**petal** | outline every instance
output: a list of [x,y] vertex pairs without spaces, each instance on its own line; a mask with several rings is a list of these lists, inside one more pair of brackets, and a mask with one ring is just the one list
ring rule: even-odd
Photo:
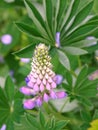
[[43,97],[43,100],[46,102],[48,102],[50,98],[48,95],[48,94],[45,93]]
[[3,124],[0,130],[6,130],[6,126],[7,125]]
[[57,99],[57,96],[55,92],[53,91],[50,92],[50,97],[53,99]]
[[40,91],[43,92],[44,90],[44,86],[41,82],[40,89]]
[[56,83],[54,82],[52,82],[51,85],[52,88],[56,88]]
[[46,84],[46,89],[49,90],[51,90],[51,87],[49,83]]
[[33,88],[34,90],[34,91],[38,92],[39,90],[39,86],[35,83]]
[[34,84],[33,82],[29,81],[27,84],[28,87],[33,88]]
[[61,75],[56,75],[54,78],[55,81],[57,85],[61,84],[63,80],[63,76]]
[[37,79],[37,84],[40,85],[41,81],[39,77]]
[[33,109],[35,106],[35,101],[32,99],[29,99],[25,100],[23,104],[25,109]]
[[65,98],[67,95],[68,94],[63,91],[59,92],[56,92],[57,98]]
[[35,93],[33,89],[26,87],[21,87],[20,90],[20,92],[26,95],[35,95]]
[[43,101],[42,102],[42,97],[38,97],[36,100],[36,106],[40,107],[41,106]]
[[43,84],[46,85],[46,79],[44,78],[43,80]]
[[25,79],[26,84],[27,83],[31,80],[27,77]]

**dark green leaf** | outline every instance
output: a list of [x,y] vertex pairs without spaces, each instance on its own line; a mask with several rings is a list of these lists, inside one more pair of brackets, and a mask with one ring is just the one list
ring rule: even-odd
[[87,75],[87,73],[88,67],[86,66],[84,66],[81,70],[77,78],[77,80],[75,84],[75,87],[78,87],[82,80],[84,80]]
[[42,19],[40,14],[39,14],[37,10],[33,5],[32,3],[27,0],[24,1],[24,2],[28,12],[29,16],[33,21],[35,25],[39,30],[40,32],[43,36],[44,37],[48,37],[47,33],[46,32],[44,27],[44,23],[43,19]]
[[93,120],[98,119],[98,109],[96,109],[93,116]]
[[13,53],[15,55],[22,58],[32,58],[34,49],[36,44],[32,44],[20,50]]
[[[62,23],[63,16],[65,15],[65,10],[66,10],[67,4],[68,1],[67,0],[65,1],[64,0],[58,0],[57,2],[58,2],[59,7],[57,8],[58,11],[57,12],[58,13],[56,21],[57,21],[57,31],[60,31],[60,28]],[[59,8],[59,9],[58,9]]]
[[89,123],[92,119],[92,118],[89,112],[87,111],[81,111],[80,113],[83,121],[87,123]]
[[6,94],[8,99],[10,102],[11,103],[13,101],[14,97],[14,84],[11,78],[11,77],[8,76],[6,80],[5,87]]
[[30,123],[31,124],[36,128],[40,129],[40,125],[36,119],[36,118],[32,116],[29,114],[27,114],[26,117],[27,119]]
[[54,127],[58,130],[60,130],[67,125],[69,121],[62,120],[57,122],[56,123],[56,127]]
[[[91,10],[93,5],[93,1],[92,1],[84,7],[76,16],[74,21],[70,29],[71,30],[72,29],[83,21],[89,14]],[[68,29],[68,31],[69,31],[69,30]]]
[[40,110],[39,116],[40,122],[42,126],[45,126],[45,119],[44,115]]

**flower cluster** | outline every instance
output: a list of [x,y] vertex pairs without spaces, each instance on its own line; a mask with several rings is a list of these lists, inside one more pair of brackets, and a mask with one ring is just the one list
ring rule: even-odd
[[20,90],[23,94],[27,95],[31,95],[33,97],[30,99],[25,100],[23,104],[24,104],[24,108],[27,109],[31,109],[37,106],[38,107],[40,107],[41,106],[43,102],[47,102],[51,99],[63,98],[67,96],[67,95],[64,91],[56,92],[53,90],[56,88],[57,84],[60,84],[61,79],[62,81],[62,76],[58,75],[55,75],[55,74],[52,70],[51,58],[48,54],[48,47],[43,44],[39,44],[36,48],[34,52],[34,54],[31,65],[31,71],[29,75],[27,76],[25,80],[26,80],[27,85],[26,87],[24,86],[20,88]]

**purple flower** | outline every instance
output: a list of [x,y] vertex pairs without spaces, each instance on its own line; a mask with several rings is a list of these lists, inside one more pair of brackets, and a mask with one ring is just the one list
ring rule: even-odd
[[28,100],[25,100],[23,104],[25,109],[33,109],[34,108],[36,104],[35,105],[35,100],[31,99],[26,99]]
[[36,107],[40,107],[41,106],[43,102],[47,102],[51,99],[61,98],[62,97],[63,99],[65,93],[62,92],[60,97],[60,95],[58,92],[56,96],[56,92],[54,90],[57,86],[58,83],[59,85],[62,81],[62,76],[60,75],[55,75],[55,74],[52,69],[52,65],[50,61],[51,59],[51,58],[48,54],[48,47],[43,44],[39,44],[36,48],[34,52],[34,55],[32,59],[31,67],[31,71],[27,77],[25,79],[27,86],[25,87],[21,87],[20,90],[23,94],[27,95],[31,95],[31,96],[33,95],[32,99],[28,100],[27,99],[24,103],[24,108],[27,109],[33,109],[31,108],[38,106]]
[[21,58],[20,61],[24,63],[26,63],[30,62],[30,59],[28,58]]
[[1,37],[1,42],[6,45],[13,43],[12,42],[12,36],[10,34],[6,34]]
[[59,91],[61,92],[56,92],[57,97],[58,99],[63,98],[65,98],[67,95],[68,94],[63,91]]
[[90,36],[85,39],[90,40],[96,40],[96,41],[94,41],[90,44],[92,45],[96,45],[97,43],[97,41],[96,38],[92,36]]
[[63,80],[63,76],[61,75],[57,75],[54,77],[54,81],[55,80],[57,85],[61,84]]
[[56,43],[56,47],[60,47],[60,32],[57,32],[55,38]]
[[6,130],[6,124],[3,124],[0,130]]
[[24,87],[24,86],[20,88],[20,92],[26,95],[35,95],[35,93],[33,89],[26,87]]
[[40,107],[41,106],[43,102],[42,97],[39,96],[36,100],[36,106]]
[[50,91],[50,96],[52,99],[56,99],[57,97],[56,93],[54,91]]

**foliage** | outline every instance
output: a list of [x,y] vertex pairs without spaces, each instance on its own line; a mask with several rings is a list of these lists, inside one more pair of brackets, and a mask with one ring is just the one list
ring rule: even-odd
[[[97,5],[97,0],[38,0],[20,0],[19,2],[16,0],[11,1],[9,0],[0,0],[0,17],[1,15],[0,24],[1,29],[0,36],[0,129],[4,123],[7,127],[6,130],[42,130],[89,130],[92,126],[92,130],[93,130],[94,121],[98,120],[98,93],[97,89],[98,79],[92,80],[88,78],[90,74],[97,69],[98,61],[97,63],[98,53],[97,49],[98,47],[97,41],[98,37],[98,26]],[[60,90],[64,90],[67,94],[68,98],[66,99],[54,100],[54,102],[44,103],[39,109],[38,107],[31,110],[24,110],[23,105],[24,99],[28,97],[26,95],[25,97],[19,92],[19,88],[26,85],[24,81],[25,77],[29,74],[30,70],[30,62],[24,64],[21,59],[24,58],[28,58],[31,60],[35,48],[38,43],[45,43],[49,48],[49,54],[52,58],[51,61],[53,65],[53,69],[56,74],[63,76],[63,80],[61,84],[59,84],[56,91]],[[9,34],[12,38],[12,40],[10,44],[3,43],[2,38],[5,34]],[[58,32],[60,35],[59,39],[60,43],[57,43],[57,39],[56,36]]]

